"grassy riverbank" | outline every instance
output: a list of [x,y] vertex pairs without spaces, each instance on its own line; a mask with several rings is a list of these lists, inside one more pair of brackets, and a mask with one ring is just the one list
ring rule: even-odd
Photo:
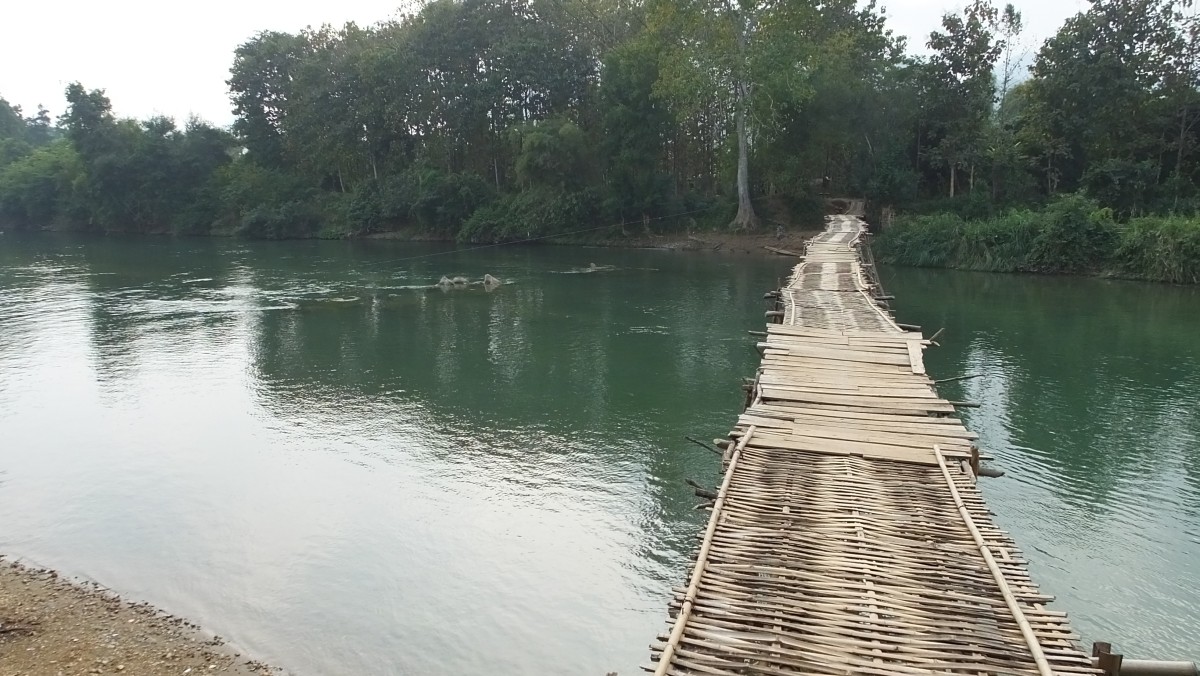
[[1132,219],[1123,224],[1116,221],[1111,210],[1100,208],[1095,202],[1078,195],[1065,196],[1041,209],[1016,209],[985,219],[965,219],[953,213],[902,216],[875,241],[876,254],[881,262],[922,267],[941,267],[988,271],[1095,274],[1173,283],[1200,284],[1200,219],[1174,216],[1151,216]]

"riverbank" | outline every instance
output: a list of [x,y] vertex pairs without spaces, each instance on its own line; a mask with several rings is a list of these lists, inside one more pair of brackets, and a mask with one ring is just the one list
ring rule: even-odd
[[[463,248],[506,246],[521,244],[598,247],[621,249],[649,249],[734,254],[771,254],[773,249],[802,253],[805,242],[820,231],[820,226],[794,227],[779,232],[773,227],[765,226],[756,232],[726,232],[715,230],[669,232],[658,234],[635,234],[630,232],[607,234],[594,232],[561,236],[547,236],[526,240],[488,244],[460,243]],[[293,238],[297,241],[320,240],[335,240],[458,243],[454,237],[420,228],[400,228],[383,232],[351,237],[322,237],[318,236]],[[110,233],[94,236],[113,237],[214,237],[223,239],[238,238],[233,232],[200,236],[178,235],[167,230],[136,233]],[[69,234],[75,231],[64,229],[47,228],[31,232],[53,232]],[[261,241],[251,237],[249,241]]]
[[1090,275],[1181,284],[1200,284],[1200,219],[1181,217],[1142,217],[1118,224],[1111,211],[1080,195],[1068,195],[1051,203],[1041,210],[1016,209],[987,218],[967,219],[952,213],[901,216],[874,241],[875,254],[880,262],[919,267],[932,267],[984,271]]
[[98,584],[66,580],[54,571],[32,567],[0,557],[0,665],[4,676],[68,676],[78,674],[113,674],[155,676],[166,674],[206,674],[228,676],[267,676],[275,672],[264,664],[247,659],[231,649],[218,637],[206,637],[198,626],[149,606],[124,600]]
[[[537,240],[538,244],[572,246],[588,246],[625,249],[648,249],[733,254],[772,254],[771,248],[802,254],[805,242],[820,230],[815,228],[785,230],[781,234],[765,229],[752,233],[740,233],[713,231],[634,235],[549,237]],[[372,240],[444,242],[453,242],[453,239],[434,236],[420,230],[397,230],[365,236],[361,239]],[[463,245],[468,248],[479,245]]]

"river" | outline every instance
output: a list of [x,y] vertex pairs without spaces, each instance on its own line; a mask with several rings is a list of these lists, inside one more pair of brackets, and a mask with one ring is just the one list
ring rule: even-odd
[[[85,577],[199,622],[250,653],[300,674],[634,674],[665,625],[669,588],[680,583],[704,515],[683,479],[717,483],[718,459],[682,438],[724,436],[741,406],[740,381],[758,362],[747,330],[763,326],[761,295],[788,270],[784,258],[560,247],[502,247],[463,252],[432,244],[85,238],[0,236],[0,551]],[[978,372],[983,377],[945,385],[945,395],[982,402],[965,415],[1008,476],[984,484],[997,519],[1025,549],[1037,579],[1088,640],[1109,640],[1130,656],[1200,659],[1200,294],[1194,289],[1104,281],[889,269],[884,277],[901,320],[947,330],[926,359],[935,378]],[[498,289],[421,289],[446,274],[480,279],[487,272],[506,282]]]

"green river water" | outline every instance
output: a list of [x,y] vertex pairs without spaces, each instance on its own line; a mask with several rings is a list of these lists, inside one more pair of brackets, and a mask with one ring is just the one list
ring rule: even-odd
[[[0,235],[0,552],[85,577],[199,622],[255,656],[299,674],[635,674],[665,622],[669,589],[680,583],[704,517],[684,478],[716,484],[718,459],[682,438],[724,436],[741,407],[740,381],[758,362],[746,329],[762,329],[763,293],[788,272],[784,258],[561,247],[503,247],[465,252],[424,244],[84,238]],[[1028,555],[1036,578],[1087,640],[1109,640],[1129,656],[1200,659],[1200,290],[1108,281],[888,268],[883,275],[900,320],[947,331],[926,359],[934,378],[979,372],[981,378],[945,385],[944,395],[982,402],[965,417],[1008,476],[984,484],[991,507]],[[506,281],[499,289],[420,289],[448,273],[479,279],[487,272]],[[591,262],[614,269],[584,273]]]

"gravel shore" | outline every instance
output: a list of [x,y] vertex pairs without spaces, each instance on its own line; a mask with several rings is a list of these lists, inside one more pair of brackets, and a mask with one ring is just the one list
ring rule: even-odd
[[115,674],[145,676],[186,675],[265,676],[278,673],[266,665],[244,658],[225,645],[219,637],[207,638],[196,625],[166,614],[146,604],[126,602],[98,585],[64,580],[54,571],[30,567],[0,558],[0,676],[70,676],[82,674]]

